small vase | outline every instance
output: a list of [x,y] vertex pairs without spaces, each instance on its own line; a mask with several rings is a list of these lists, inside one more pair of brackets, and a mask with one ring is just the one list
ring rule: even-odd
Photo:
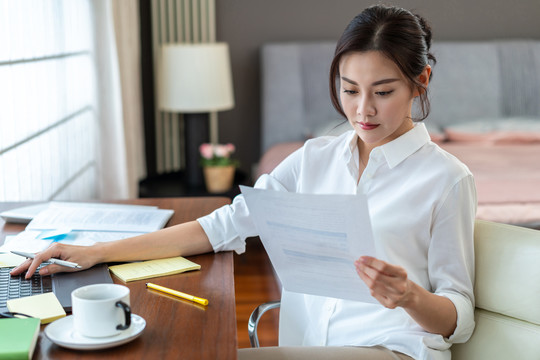
[[235,171],[235,165],[231,165],[229,166],[206,166],[203,168],[206,187],[209,193],[223,193],[231,189],[233,184]]

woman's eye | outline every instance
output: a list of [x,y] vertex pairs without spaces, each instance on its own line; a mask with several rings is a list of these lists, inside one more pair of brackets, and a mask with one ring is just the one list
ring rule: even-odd
[[356,94],[357,92],[353,90],[349,90],[345,89],[342,91],[347,94]]
[[377,95],[382,96],[386,96],[392,93],[394,91],[392,90],[390,91],[381,91],[374,93]]

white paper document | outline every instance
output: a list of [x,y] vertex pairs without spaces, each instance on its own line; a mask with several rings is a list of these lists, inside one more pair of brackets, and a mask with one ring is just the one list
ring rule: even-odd
[[51,203],[49,207],[37,214],[25,229],[32,230],[66,229],[66,231],[75,230],[112,231],[137,232],[151,232],[163,228],[174,212],[173,210],[168,210],[135,206],[107,204],[88,206],[77,206],[66,203]]
[[54,201],[52,202],[48,202],[25,206],[0,212],[0,217],[7,222],[28,224],[31,220],[41,212],[46,209],[52,204],[58,204],[63,206],[82,207],[109,207],[131,209],[157,209],[156,206],[141,205],[121,204],[92,203],[88,202],[80,203],[82,202],[60,202]]
[[15,236],[7,238],[0,248],[0,252],[7,252],[14,250],[29,252],[37,252],[43,250],[54,242],[85,246],[92,245],[97,242],[109,242],[131,237],[158,230],[164,227],[173,214],[173,210],[160,209],[155,206],[134,205],[128,204],[61,202],[50,202],[34,207],[25,207],[13,210],[26,214],[24,218],[14,218],[21,223],[25,218],[30,221],[25,230]]
[[370,294],[369,290],[357,274],[353,262],[363,255],[376,256],[366,197],[362,194],[354,195],[314,195],[255,189],[241,185],[241,190],[264,246],[284,288],[288,291],[375,303],[378,303]]

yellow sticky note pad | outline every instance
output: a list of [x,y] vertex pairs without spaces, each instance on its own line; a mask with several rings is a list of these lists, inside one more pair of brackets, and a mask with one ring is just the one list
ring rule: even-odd
[[9,253],[4,253],[0,254],[0,267],[12,267],[20,265],[20,264],[26,260],[26,258],[21,256]]
[[176,274],[193,270],[199,270],[201,266],[182,257],[174,257],[163,259],[153,260],[110,266],[109,269],[112,273],[121,279],[126,282],[162,276]]
[[41,324],[46,324],[67,315],[56,296],[53,292],[47,293],[10,300],[7,301],[7,306],[10,311],[24,314],[41,319]]

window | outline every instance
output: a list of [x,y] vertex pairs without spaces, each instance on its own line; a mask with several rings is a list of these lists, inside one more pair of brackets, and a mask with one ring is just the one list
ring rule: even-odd
[[97,197],[97,137],[98,131],[97,124],[94,43],[91,0],[0,0],[0,201],[18,201],[88,199]]

